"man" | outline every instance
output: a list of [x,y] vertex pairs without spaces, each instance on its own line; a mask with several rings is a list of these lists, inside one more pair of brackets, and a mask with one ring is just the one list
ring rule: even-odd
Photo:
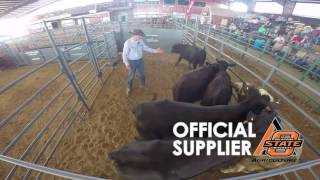
[[281,50],[281,49],[285,44],[285,39],[283,35],[284,34],[279,34],[279,36],[274,39],[273,42],[274,44],[272,48],[272,52],[275,53]]
[[146,51],[152,53],[163,53],[163,50],[159,48],[155,49],[153,49],[149,47],[143,42],[142,37],[146,35],[139,29],[135,29],[129,33],[133,36],[124,43],[123,53],[122,55],[123,61],[126,67],[129,72],[128,77],[128,81],[127,96],[129,96],[132,89],[132,85],[136,70],[138,70],[140,75],[140,88],[144,88],[145,82],[144,66],[143,55],[143,51]]

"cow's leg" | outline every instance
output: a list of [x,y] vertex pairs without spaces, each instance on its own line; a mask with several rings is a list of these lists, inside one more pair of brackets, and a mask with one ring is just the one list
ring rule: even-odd
[[176,63],[175,66],[177,66],[180,62],[182,58],[180,55],[179,58]]
[[197,68],[197,64],[195,62],[193,65],[193,69],[196,69]]

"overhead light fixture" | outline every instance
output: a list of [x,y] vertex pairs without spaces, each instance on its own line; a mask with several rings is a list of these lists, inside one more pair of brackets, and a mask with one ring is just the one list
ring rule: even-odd
[[219,4],[218,7],[222,9],[229,9],[229,6],[224,4]]
[[235,3],[231,3],[230,8],[232,10],[238,12],[247,12],[248,8],[248,7],[245,3],[239,2],[233,2]]

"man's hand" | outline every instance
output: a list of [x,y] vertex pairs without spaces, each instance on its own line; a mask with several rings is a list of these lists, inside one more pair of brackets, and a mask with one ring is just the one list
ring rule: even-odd
[[156,51],[156,53],[163,53],[163,50],[161,48],[157,48]]
[[128,65],[126,65],[127,70],[130,71],[131,68],[129,63]]

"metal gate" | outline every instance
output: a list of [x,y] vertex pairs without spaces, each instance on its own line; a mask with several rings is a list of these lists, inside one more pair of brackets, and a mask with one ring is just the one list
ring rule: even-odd
[[[107,24],[95,17],[78,17],[74,18],[56,19],[52,21],[45,21],[36,24],[41,28],[39,32],[19,40],[19,44],[27,43],[23,46],[28,50],[18,53],[25,54],[30,61],[37,61],[36,65],[32,66],[32,68],[18,77],[13,81],[0,88],[0,103],[4,103],[6,97],[20,97],[14,102],[6,101],[8,106],[16,106],[10,111],[4,111],[1,113],[0,130],[1,137],[0,150],[0,174],[4,176],[8,179],[17,177],[25,179],[30,178],[35,179],[39,179],[42,173],[46,173],[62,177],[76,179],[100,179],[46,167],[52,156],[55,152],[61,141],[72,125],[76,121],[84,119],[96,96],[113,69],[113,63],[118,59],[118,52],[116,44],[115,33],[109,28]],[[58,28],[59,29],[51,28],[49,23],[66,20],[77,22],[74,26]],[[16,90],[22,85],[31,85],[30,90],[27,88],[20,93]],[[42,75],[51,72],[49,78]],[[22,96],[24,91],[29,96]],[[9,109],[3,107],[0,111]]]

